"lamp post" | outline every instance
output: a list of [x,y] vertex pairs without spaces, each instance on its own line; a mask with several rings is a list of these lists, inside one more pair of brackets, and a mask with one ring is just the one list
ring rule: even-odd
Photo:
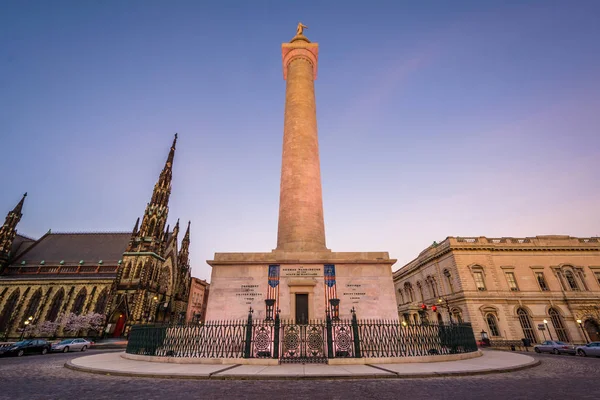
[[438,300],[438,304],[443,305],[446,309],[448,313],[450,323],[453,324],[452,314],[450,308],[448,300],[446,298],[442,299],[442,297],[439,297]]
[[265,299],[266,309],[266,317],[265,319],[266,321],[270,321],[274,320],[273,314],[274,310],[274,306],[276,301],[275,299]]
[[582,325],[582,321],[581,319],[577,319],[577,322],[582,332],[583,337],[586,343],[589,343],[589,341],[586,334],[584,329]]
[[339,309],[340,299],[334,298],[329,300],[331,310],[331,314],[332,320],[337,321],[339,320]]
[[546,330],[548,330],[551,340],[553,341],[553,337],[548,325],[548,322],[545,318],[543,321],[546,327]]
[[30,323],[32,322],[33,318],[31,315],[24,323],[24,326],[21,333],[20,339],[19,339],[20,341],[23,340],[25,333]]
[[152,321],[154,322],[157,320],[158,316],[158,297],[156,296],[153,297],[154,305],[154,311]]

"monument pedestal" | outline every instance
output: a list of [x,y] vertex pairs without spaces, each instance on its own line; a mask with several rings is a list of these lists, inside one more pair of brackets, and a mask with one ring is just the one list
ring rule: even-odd
[[[243,319],[247,317],[249,308],[253,309],[253,317],[262,320],[272,317],[271,310],[280,309],[280,318],[297,322],[325,318],[327,308],[333,314],[333,307],[338,302],[339,318],[350,319],[352,307],[361,319],[388,319],[397,320],[398,316],[392,276],[392,265],[397,261],[389,258],[388,252],[287,252],[275,250],[269,253],[215,253],[214,260],[207,261],[212,267],[211,285],[206,320]],[[265,300],[275,300],[274,306],[269,306]]]

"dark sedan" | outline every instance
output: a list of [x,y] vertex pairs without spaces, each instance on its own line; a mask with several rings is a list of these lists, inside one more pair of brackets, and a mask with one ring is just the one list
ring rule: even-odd
[[50,343],[48,341],[39,339],[27,339],[29,340],[24,340],[14,343],[11,345],[0,348],[0,356],[16,356],[20,357],[26,354],[41,354],[43,355],[49,352],[51,347]]

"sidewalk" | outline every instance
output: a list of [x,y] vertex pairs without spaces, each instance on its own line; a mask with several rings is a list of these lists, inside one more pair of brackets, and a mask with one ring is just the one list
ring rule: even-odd
[[107,339],[103,339],[96,342],[95,341],[94,348],[97,349],[124,349],[127,347],[127,343],[128,343],[127,339],[121,338],[111,338]]
[[490,350],[484,350],[483,356],[467,360],[425,363],[384,364],[362,365],[293,364],[286,364],[273,366],[255,365],[236,365],[180,364],[137,361],[121,358],[122,352],[105,353],[77,358],[66,363],[64,367],[85,372],[114,375],[161,378],[198,379],[305,379],[348,378],[352,379],[363,378],[403,378],[469,375],[511,371],[537,366],[540,362],[527,355]]

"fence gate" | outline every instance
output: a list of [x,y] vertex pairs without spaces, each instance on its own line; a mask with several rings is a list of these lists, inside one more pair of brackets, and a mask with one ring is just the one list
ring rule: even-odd
[[314,321],[307,324],[299,324],[282,322],[282,331],[280,361],[282,363],[327,363],[327,355],[325,351],[325,343],[326,339],[325,332],[325,323]]

